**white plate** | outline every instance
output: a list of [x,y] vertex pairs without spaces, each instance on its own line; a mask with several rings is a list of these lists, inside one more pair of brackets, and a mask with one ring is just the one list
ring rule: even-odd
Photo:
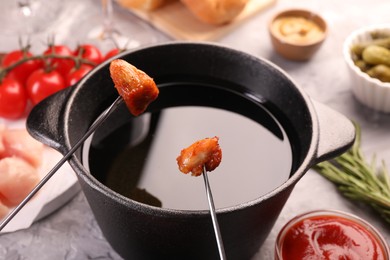
[[[1,232],[2,233],[11,232],[30,227],[34,222],[50,214],[64,205],[81,190],[75,174],[68,163],[65,163],[31,200],[25,206],[7,225]],[[49,147],[44,146],[43,161],[39,171],[41,178],[43,178],[62,157],[60,153]],[[25,128],[26,119],[14,120],[6,120],[0,117],[0,124],[6,125],[9,129]]]

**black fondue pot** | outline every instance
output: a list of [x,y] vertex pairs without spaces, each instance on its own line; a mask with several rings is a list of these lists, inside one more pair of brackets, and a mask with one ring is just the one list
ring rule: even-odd
[[[147,109],[146,113],[171,107],[186,106],[212,107],[234,112],[258,122],[278,136],[280,127],[284,130],[291,144],[292,164],[288,179],[276,188],[258,198],[236,205],[217,209],[217,215],[228,259],[249,259],[256,253],[269,233],[296,183],[316,163],[340,154],[350,147],[354,140],[355,133],[353,124],[342,115],[312,100],[279,68],[267,61],[233,49],[213,44],[181,42],[152,46],[124,53],[117,57],[127,61],[149,74],[156,82],[160,90],[159,98]],[[208,210],[182,210],[153,206],[130,199],[107,187],[102,181],[105,177],[103,172],[96,173],[87,169],[83,149],[79,149],[71,158],[69,162],[77,175],[83,191],[106,239],[119,254],[126,259],[218,259],[218,250]],[[43,101],[34,108],[27,121],[27,129],[35,138],[65,154],[81,137],[95,120],[118,96],[109,74],[109,60],[96,68],[75,87],[66,89]],[[116,115],[109,118],[99,135],[103,135],[125,120],[134,120],[134,128],[137,128],[137,119],[132,117],[123,106]]]

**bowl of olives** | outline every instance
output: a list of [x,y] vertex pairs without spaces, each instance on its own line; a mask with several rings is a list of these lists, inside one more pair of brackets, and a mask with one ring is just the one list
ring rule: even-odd
[[350,34],[345,41],[343,49],[344,57],[346,61],[351,80],[351,85],[353,93],[358,100],[365,105],[375,110],[390,113],[390,24],[383,24],[369,26],[359,29]]

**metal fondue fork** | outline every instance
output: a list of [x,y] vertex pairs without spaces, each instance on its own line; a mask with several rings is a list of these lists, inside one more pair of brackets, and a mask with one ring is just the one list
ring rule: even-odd
[[207,196],[211,215],[212,220],[215,234],[219,252],[221,260],[225,260],[226,258],[223,242],[220,232],[218,221],[216,215],[213,197],[212,195],[206,169],[204,164],[203,167],[203,175],[205,186]]
[[95,121],[88,130],[80,139],[63,157],[42,179],[34,188],[7,216],[0,224],[0,231],[8,224],[27,203],[46,183],[58,170],[73,154],[83,143],[96,129],[122,102],[123,100],[120,95]]

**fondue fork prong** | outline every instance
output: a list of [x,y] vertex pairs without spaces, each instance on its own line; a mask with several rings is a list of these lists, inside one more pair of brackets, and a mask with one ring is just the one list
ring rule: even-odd
[[219,226],[217,218],[215,209],[214,202],[209,182],[205,165],[203,165],[203,175],[208,202],[212,220],[213,225],[217,243],[220,257],[221,260],[225,260],[226,258],[223,242],[220,232]]
[[31,199],[46,183],[60,168],[73,154],[84,142],[109,115],[122,103],[123,99],[119,96],[95,121],[84,135],[80,139],[63,157],[42,179],[24,199],[6,216],[0,224],[0,232],[6,226]]

